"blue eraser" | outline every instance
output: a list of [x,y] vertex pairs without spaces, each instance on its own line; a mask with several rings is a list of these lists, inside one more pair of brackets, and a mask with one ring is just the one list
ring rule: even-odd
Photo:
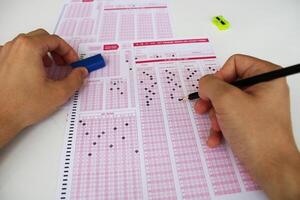
[[96,55],[80,60],[70,64],[72,68],[82,67],[86,67],[89,73],[98,69],[105,67],[105,62],[101,54],[96,54]]

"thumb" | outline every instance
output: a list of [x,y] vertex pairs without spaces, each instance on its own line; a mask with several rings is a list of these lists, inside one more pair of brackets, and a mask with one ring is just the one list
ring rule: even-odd
[[83,85],[85,79],[88,75],[88,72],[86,68],[82,67],[78,68],[73,69],[69,75],[63,79],[55,82],[57,90],[58,91],[60,92],[59,96],[63,103],[67,101],[74,93],[77,90]]
[[236,105],[237,101],[239,101],[244,98],[247,94],[238,88],[222,80],[218,77],[213,75],[206,75],[199,80],[199,96],[204,100],[210,101],[217,112],[221,112],[225,111],[226,112],[225,108],[231,108]]

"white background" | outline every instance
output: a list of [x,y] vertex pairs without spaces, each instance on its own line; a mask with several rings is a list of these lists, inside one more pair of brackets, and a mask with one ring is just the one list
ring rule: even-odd
[[[173,17],[175,36],[187,38],[206,36],[210,37],[221,65],[231,55],[235,53],[249,54],[285,66],[300,63],[300,0],[251,0],[247,1],[237,0],[206,0],[170,0]],[[38,199],[51,200],[56,198],[59,175],[60,162],[64,138],[66,110],[61,110],[40,123],[23,131],[13,142],[0,152],[0,200],[13,200],[17,199],[28,200],[34,200]],[[63,0],[28,0],[24,1],[16,0],[0,0],[0,45],[22,32],[27,32],[40,27],[53,33]],[[291,108],[294,133],[299,148],[300,146],[300,97],[300,74],[288,78],[291,96]],[[211,22],[211,17],[222,14],[232,24],[229,31],[219,31]]]

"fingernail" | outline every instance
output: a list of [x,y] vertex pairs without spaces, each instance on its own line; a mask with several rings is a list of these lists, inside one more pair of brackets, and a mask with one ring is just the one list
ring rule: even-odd
[[208,138],[206,142],[208,147],[210,148],[214,148],[218,146],[218,141],[216,141],[216,140],[212,138]]
[[198,105],[199,107],[199,102],[197,100],[194,105],[194,108],[197,114],[202,114],[199,112]]

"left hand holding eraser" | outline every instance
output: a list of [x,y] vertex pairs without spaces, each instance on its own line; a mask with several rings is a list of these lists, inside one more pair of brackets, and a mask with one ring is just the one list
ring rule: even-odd
[[50,66],[54,61],[56,65],[64,65],[78,60],[78,56],[74,49],[61,38],[58,36],[49,34],[46,30],[39,29],[26,34],[21,34],[0,48],[0,83],[2,87],[0,94],[0,103],[1,107],[0,112],[0,148],[2,147],[18,134],[21,130],[30,125],[34,124],[48,116],[56,110],[68,100],[82,85],[85,79],[88,75],[88,70],[84,67],[79,67],[73,70],[64,78],[60,80],[53,80],[48,78],[46,72],[45,68]]

